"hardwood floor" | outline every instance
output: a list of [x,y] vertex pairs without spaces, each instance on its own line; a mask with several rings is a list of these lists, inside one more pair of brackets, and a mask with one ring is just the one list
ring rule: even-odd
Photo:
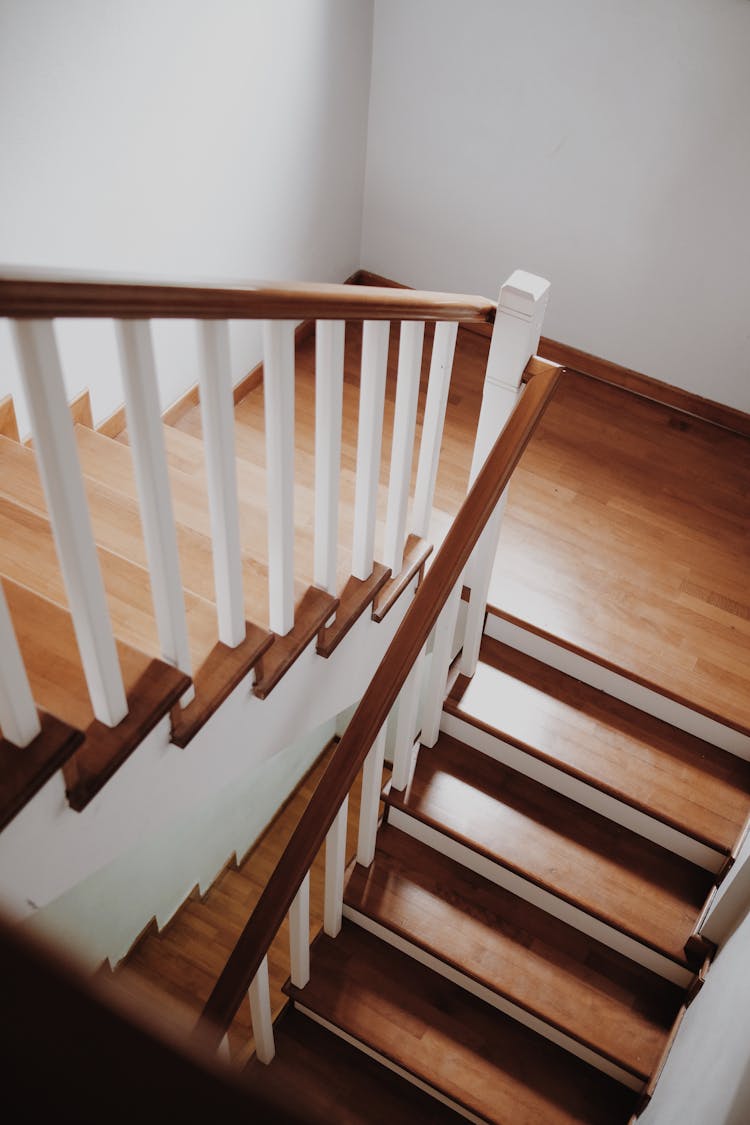
[[[627,671],[750,731],[750,599],[746,590],[750,553],[750,439],[579,374],[567,373],[512,480],[489,604],[514,618]],[[458,337],[435,499],[437,536],[465,497],[489,340],[465,329]],[[299,343],[296,394],[296,491],[299,577],[303,584],[311,580],[311,528],[314,433],[314,339]],[[348,324],[346,336],[339,570],[341,586],[348,577],[358,406],[359,329]],[[250,392],[236,408],[237,453],[256,467],[243,492],[244,500],[264,502],[262,386]],[[398,331],[392,327],[383,433],[383,449],[376,557],[381,549],[395,393]],[[200,435],[199,407],[190,404],[173,423],[186,434]],[[417,427],[420,435],[432,333],[427,329]]]

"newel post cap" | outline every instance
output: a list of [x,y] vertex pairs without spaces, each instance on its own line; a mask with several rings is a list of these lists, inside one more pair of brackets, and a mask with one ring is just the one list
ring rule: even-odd
[[523,270],[516,269],[510,276],[501,288],[498,303],[498,313],[505,312],[511,315],[531,318],[535,313],[540,303],[546,300],[550,287],[550,282],[543,278]]

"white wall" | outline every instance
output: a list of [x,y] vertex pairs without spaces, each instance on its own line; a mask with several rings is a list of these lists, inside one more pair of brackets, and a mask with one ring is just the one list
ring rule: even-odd
[[[181,279],[204,278],[341,280],[358,267],[371,43],[372,0],[101,0],[4,0],[0,6],[0,263]],[[60,332],[69,396],[90,384],[97,421],[107,416],[121,401],[111,325],[99,324],[84,338],[79,327],[66,322]],[[197,380],[192,325],[160,323],[157,328],[157,350],[165,406]],[[258,360],[257,336],[234,328],[233,371],[237,380]],[[0,323],[0,395],[18,388],[6,325]]]
[[641,1125],[745,1125],[750,1119],[750,975],[747,970],[747,952],[750,941],[750,917],[749,915],[720,951],[709,973],[705,986],[688,1010],[651,1102],[639,1120]]
[[750,412],[750,224],[748,220],[750,68],[750,4],[744,0],[474,0],[375,0],[373,56],[361,265],[413,285],[496,295],[501,281],[518,266],[552,280],[552,296],[544,327],[547,335],[706,396]]
[[160,826],[153,834],[28,918],[23,929],[50,937],[74,953],[93,970],[107,957],[113,965],[129,951],[134,939],[154,916],[160,929],[181,905],[197,883],[204,894],[233,852],[241,860],[335,734],[335,717],[266,761],[252,764],[240,777],[172,822]]

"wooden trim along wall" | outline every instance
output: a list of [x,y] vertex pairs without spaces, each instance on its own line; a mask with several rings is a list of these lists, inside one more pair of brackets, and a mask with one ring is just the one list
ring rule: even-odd
[[[750,414],[679,388],[542,335],[538,353],[541,358],[560,364],[570,370],[630,391],[640,396],[722,427],[744,436],[750,436]],[[403,284],[366,270],[359,270],[349,282],[356,284],[403,288]],[[461,325],[464,329],[489,337],[493,331],[490,324],[473,323]]]

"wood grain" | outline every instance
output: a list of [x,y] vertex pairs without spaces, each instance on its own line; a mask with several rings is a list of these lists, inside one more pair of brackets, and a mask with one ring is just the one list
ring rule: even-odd
[[736,757],[492,639],[483,638],[480,663],[471,682],[461,676],[446,704],[447,711],[585,782],[729,856],[750,814],[750,763]]
[[27,747],[19,748],[0,736],[0,830],[6,826],[58,769],[62,767],[83,741],[85,735],[45,712],[39,712],[41,731]]
[[283,636],[275,636],[272,644],[262,656],[257,671],[252,693],[264,700],[335,612],[339,603],[338,599],[315,587],[310,587],[296,607],[294,625],[291,631]]
[[102,318],[261,319],[303,320],[308,319],[402,319],[421,320],[492,321],[496,308],[495,303],[478,296],[331,284],[288,283],[282,284],[247,283],[243,285],[137,284],[107,282],[94,279],[46,280],[27,276],[0,277],[0,316],[15,318],[52,318],[57,317]]
[[279,1111],[292,1113],[315,1125],[384,1125],[414,1125],[418,1122],[428,1122],[432,1125],[459,1125],[465,1119],[332,1033],[298,1012],[290,1005],[274,1026],[276,1052],[272,1065],[266,1066],[253,1058],[244,1072],[250,1090],[265,1095],[279,1106]]
[[178,704],[173,708],[170,741],[181,748],[185,748],[231,693],[253,669],[274,642],[273,634],[246,621],[245,640],[233,649],[218,641],[194,677],[195,698],[185,709]]
[[13,397],[10,394],[0,399],[0,435],[4,436],[16,442],[20,440]]
[[485,1121],[521,1125],[626,1125],[637,1095],[471,995],[346,921],[336,941],[322,936],[313,948],[310,984],[303,990],[289,989],[294,999],[366,1044]]
[[375,599],[390,577],[392,571],[381,564],[375,562],[372,574],[368,579],[361,580],[354,577],[349,578],[342,591],[335,617],[332,623],[322,629],[319,634],[316,649],[318,654],[327,658],[332,654],[364,611]]
[[402,567],[398,575],[390,577],[383,585],[374,601],[372,612],[372,619],[378,622],[382,621],[414,578],[423,574],[425,565],[433,550],[433,545],[413,534],[409,534],[404,549]]
[[345,903],[490,990],[645,1081],[656,1067],[683,995],[680,989],[582,933],[389,825],[379,832],[376,857],[369,869],[354,866],[346,888]]
[[681,965],[687,965],[684,947],[714,879],[711,874],[628,830],[475,751],[443,733],[434,748],[420,756],[412,782],[404,793],[390,792],[388,803],[427,823],[525,879]]

